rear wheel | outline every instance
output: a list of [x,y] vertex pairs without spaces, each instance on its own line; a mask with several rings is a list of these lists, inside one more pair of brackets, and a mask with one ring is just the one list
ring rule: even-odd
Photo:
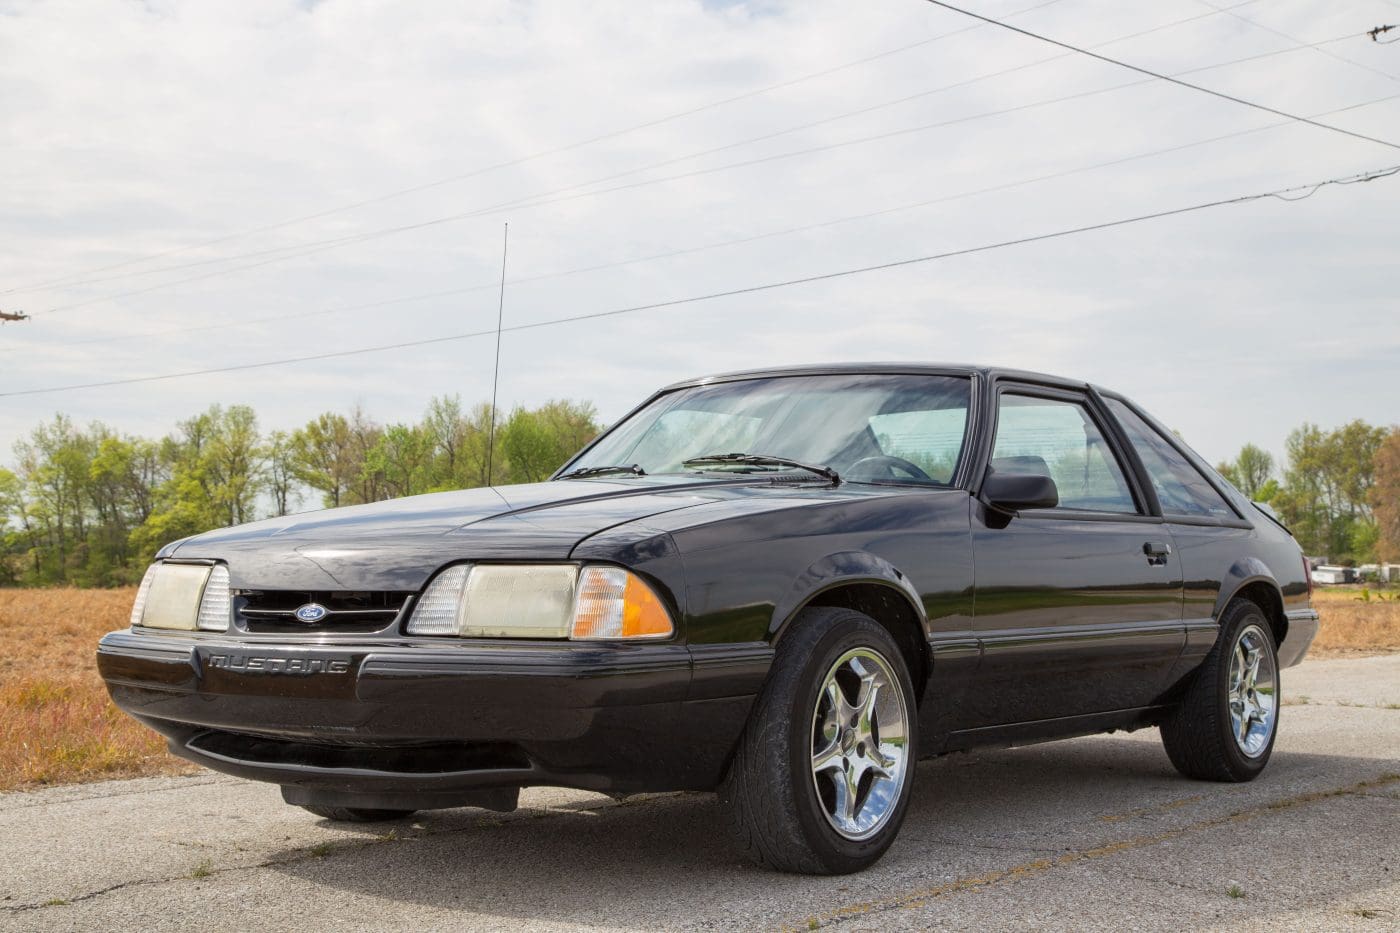
[[720,793],[740,842],[753,860],[779,870],[809,874],[838,874],[861,870],[878,860],[893,842],[905,815],[912,788],[917,722],[914,695],[904,658],[889,632],[869,616],[847,609],[821,607],[805,610],[780,642],[772,670],[756,703]]
[[1219,637],[1178,707],[1161,727],[1162,740],[1173,765],[1185,776],[1205,780],[1236,782],[1250,781],[1261,773],[1271,755],[1276,735],[1280,707],[1279,670],[1271,627],[1262,610],[1252,602],[1237,599],[1222,613]]
[[404,819],[414,814],[416,810],[324,806],[318,805],[303,805],[304,809],[316,815],[330,820],[348,822],[378,822]]

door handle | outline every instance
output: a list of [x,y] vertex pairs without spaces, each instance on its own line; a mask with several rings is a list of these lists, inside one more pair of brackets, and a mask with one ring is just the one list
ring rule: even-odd
[[1147,556],[1149,565],[1158,566],[1165,565],[1171,552],[1171,546],[1164,542],[1150,541],[1144,543],[1142,547],[1143,553]]

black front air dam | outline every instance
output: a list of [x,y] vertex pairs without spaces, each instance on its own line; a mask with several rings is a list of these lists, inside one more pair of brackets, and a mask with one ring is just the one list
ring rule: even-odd
[[709,789],[718,783],[758,685],[740,695],[695,699],[691,690],[691,652],[684,645],[406,641],[390,645],[253,643],[214,636],[122,632],[106,635],[98,649],[98,666],[117,705],[169,738],[172,752],[216,770],[317,794],[318,803],[338,794],[361,802],[373,795],[419,799],[415,808],[471,803],[485,790],[549,784],[609,792]]

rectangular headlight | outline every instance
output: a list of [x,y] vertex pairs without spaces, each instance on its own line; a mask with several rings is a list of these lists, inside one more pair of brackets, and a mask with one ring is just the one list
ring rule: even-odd
[[211,567],[207,565],[173,564],[164,563],[158,565],[147,594],[141,625],[150,628],[185,630],[195,630],[205,585],[209,578]]
[[504,565],[458,564],[444,570],[432,581],[415,607],[407,625],[407,634],[489,637],[601,639],[666,638],[675,631],[668,611],[648,585],[638,576],[620,567],[561,565]]
[[164,563],[159,561],[149,568],[143,580],[133,607],[131,621],[133,626],[180,631],[228,631],[230,616],[230,588],[227,568],[222,565]]

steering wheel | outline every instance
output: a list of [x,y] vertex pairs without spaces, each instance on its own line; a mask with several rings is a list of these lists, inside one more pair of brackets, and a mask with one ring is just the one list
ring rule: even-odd
[[917,465],[903,458],[887,455],[878,455],[863,458],[853,463],[846,472],[847,476],[863,475],[870,476],[878,476],[871,467],[883,470],[878,478],[898,479],[901,472],[911,478],[926,480],[933,479]]

